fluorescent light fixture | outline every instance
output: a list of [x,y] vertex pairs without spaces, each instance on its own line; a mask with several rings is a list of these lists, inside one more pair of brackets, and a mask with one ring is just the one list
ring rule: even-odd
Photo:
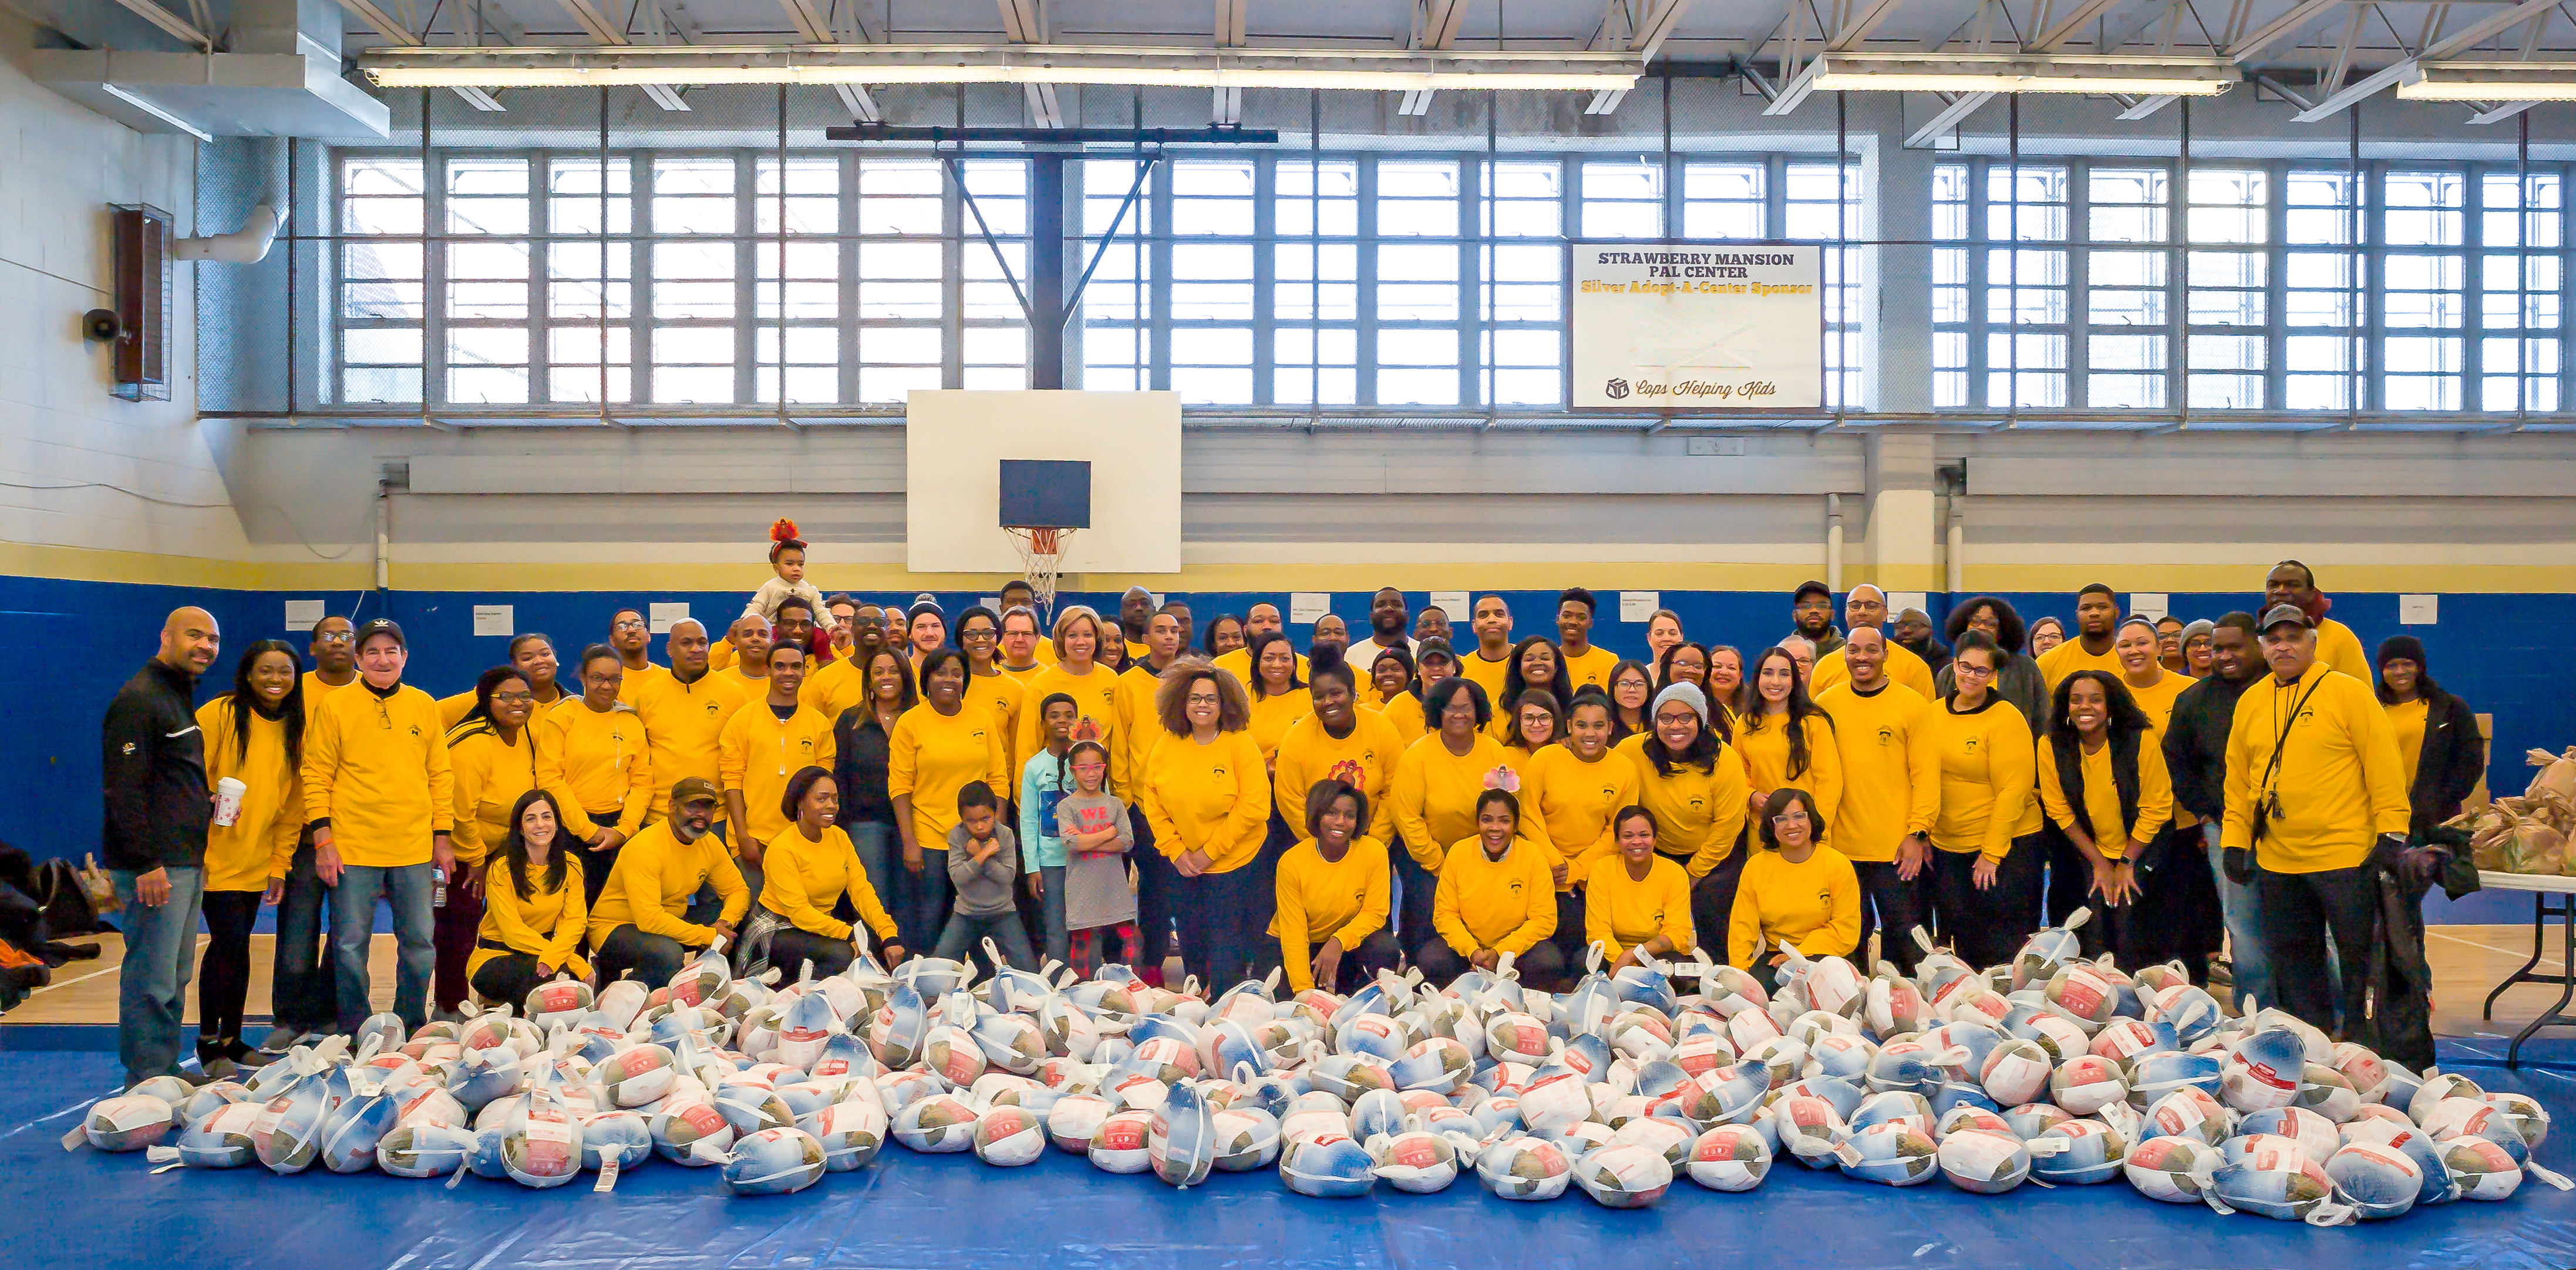
[[1376,90],[1485,89],[1583,91],[1632,88],[1643,72],[1643,58],[1635,53],[1536,53],[1434,50],[1167,49],[1055,45],[982,46],[900,45],[643,46],[606,47],[384,47],[361,53],[359,67],[379,87],[531,87],[744,84],[1026,84]]
[[2399,81],[2395,96],[2405,100],[2491,103],[2576,101],[2576,62],[2436,62],[2416,62]]
[[2243,78],[2241,70],[2223,59],[2162,56],[2094,56],[2033,53],[1827,53],[1816,58],[1812,87],[1818,91],[1907,91],[1961,93],[2045,93],[2216,96]]

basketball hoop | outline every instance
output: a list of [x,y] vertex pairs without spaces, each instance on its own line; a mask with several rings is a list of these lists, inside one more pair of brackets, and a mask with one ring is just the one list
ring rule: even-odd
[[1052,608],[1061,571],[1064,544],[1076,530],[1071,527],[1045,526],[1003,526],[1012,537],[1036,603],[1042,631],[1052,622]]

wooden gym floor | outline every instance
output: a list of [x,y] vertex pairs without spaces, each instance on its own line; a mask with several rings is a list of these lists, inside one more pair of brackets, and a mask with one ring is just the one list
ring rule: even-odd
[[[2494,1021],[2479,1018],[2481,1002],[2494,985],[2523,964],[2530,954],[2531,928],[2522,925],[2460,926],[2429,927],[2428,956],[2435,974],[2434,1021],[2437,1033],[2446,1036],[2510,1035],[2557,999],[2554,985],[2519,985],[2498,1000]],[[111,934],[93,940],[103,947],[99,960],[71,962],[55,970],[55,981],[0,1018],[0,1027],[30,1024],[113,1024],[116,1020],[120,938]],[[246,1011],[255,1038],[268,1018],[272,935],[252,936],[250,989]],[[391,1008],[395,947],[391,934],[374,936],[372,1000],[378,1009]],[[2561,939],[2554,927],[2535,974],[2562,970]]]

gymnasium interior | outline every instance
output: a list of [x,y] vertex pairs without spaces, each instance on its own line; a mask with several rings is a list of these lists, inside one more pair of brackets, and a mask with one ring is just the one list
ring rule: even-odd
[[[1492,594],[1540,634],[1567,587],[1596,594],[1595,645],[1640,658],[1657,611],[1702,643],[1768,647],[1809,581],[1944,620],[1974,595],[2068,624],[2088,583],[2151,619],[2259,611],[2275,564],[2298,560],[2366,648],[2411,635],[2486,735],[2482,807],[2576,744],[2576,428],[2567,185],[2576,178],[2576,18],[2554,0],[236,0],[0,0],[0,635],[7,843],[40,865],[100,850],[101,717],[179,607],[203,608],[228,645],[199,696],[231,680],[231,646],[384,617],[408,634],[407,682],[447,697],[538,630],[568,655],[607,636],[616,611],[719,630],[766,578],[769,526],[792,516],[821,591],[958,613],[1030,571],[995,474],[1013,459],[1083,466],[1088,500],[1054,560],[1053,601],[1115,611],[1131,586],[1211,617],[1274,604],[1300,649],[1328,612],[1360,638],[1381,587],[1452,617]],[[2550,1186],[2333,1229],[2149,1202],[2120,1184],[1974,1194],[1938,1180],[1900,1195],[1785,1160],[1748,1194],[1678,1184],[1652,1208],[1506,1203],[1466,1176],[1442,1194],[1316,1200],[1259,1171],[1178,1189],[1051,1151],[1023,1170],[897,1148],[788,1197],[729,1196],[712,1169],[641,1165],[613,1190],[187,1168],[60,1144],[119,1083],[117,936],[0,1014],[0,1165],[22,1181],[16,1264],[402,1266],[1459,1266],[1728,1257],[1931,1266],[2564,1266],[2576,1260],[2576,1196]],[[2576,1112],[2576,888],[2545,879],[2422,904],[2441,1070]],[[250,1017],[266,1018],[272,924],[253,935]],[[392,1001],[392,933],[378,926],[373,1000]],[[2531,1158],[2576,1173],[2563,1137]]]

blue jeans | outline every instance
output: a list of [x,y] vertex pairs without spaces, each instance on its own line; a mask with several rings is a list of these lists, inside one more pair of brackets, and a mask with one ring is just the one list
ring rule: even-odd
[[2228,877],[2220,844],[2220,824],[2205,820],[2201,826],[2220,898],[2228,939],[2228,955],[2233,977],[2232,995],[2240,1011],[2249,999],[2268,1005],[2280,1005],[2262,935],[2261,909],[2254,885],[2240,885]]
[[275,1026],[295,1034],[330,1028],[338,1010],[333,959],[325,955],[325,920],[331,893],[316,873],[313,848],[308,841],[300,845],[294,856],[277,911],[272,986],[272,1011]]
[[[895,828],[891,823],[861,820],[842,826],[852,841],[855,852],[880,905],[897,921],[899,935],[903,933],[904,920],[909,915],[900,903],[896,875],[902,868],[894,857],[896,841]],[[870,944],[872,948],[879,942],[870,931]]]
[[111,870],[112,885],[123,906],[118,920],[124,942],[119,989],[119,1052],[130,1083],[176,1071],[184,1037],[183,1024],[203,896],[203,868],[166,868],[170,897],[159,907],[147,907],[136,898],[137,871]]
[[1006,961],[1015,968],[1026,970],[1037,969],[1026,936],[1015,910],[994,915],[974,916],[959,913],[951,915],[932,955],[939,958],[964,961],[973,956],[980,962],[990,959],[983,956],[982,942],[989,937],[996,943]]
[[[944,945],[943,927],[951,924],[949,918],[953,905],[953,895],[948,868],[948,852],[944,845],[924,848],[920,852],[925,865],[920,873],[911,875],[911,889],[914,902],[911,922],[905,925],[898,916],[899,926],[907,937],[906,947],[915,949],[936,944]],[[1020,937],[1025,944],[1025,932]]]
[[1044,892],[1040,904],[1047,959],[1060,963],[1069,959],[1069,932],[1066,925],[1066,908],[1063,890],[1067,868],[1060,866],[1041,866],[1039,870]]
[[345,866],[339,883],[331,892],[332,942],[337,970],[339,1030],[352,1033],[371,1014],[369,956],[375,908],[380,897],[389,906],[398,943],[397,979],[392,1011],[402,1019],[407,1034],[425,1025],[429,985],[435,962],[432,904],[433,864],[427,863],[395,867]]

